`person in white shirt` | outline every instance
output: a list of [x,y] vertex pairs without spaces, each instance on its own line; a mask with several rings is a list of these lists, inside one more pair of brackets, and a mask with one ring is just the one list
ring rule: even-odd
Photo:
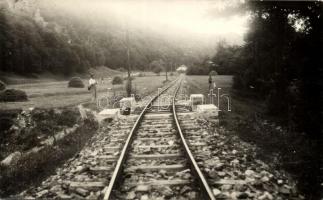
[[89,80],[89,85],[88,89],[92,92],[92,101],[96,101],[97,97],[97,89],[96,84],[97,86],[97,82],[94,78],[94,76],[92,73],[90,76],[91,78]]

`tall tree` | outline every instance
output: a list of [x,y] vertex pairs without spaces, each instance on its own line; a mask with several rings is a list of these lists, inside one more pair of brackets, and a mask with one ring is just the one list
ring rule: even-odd
[[243,48],[242,54],[245,58],[242,61],[240,70],[235,76],[235,86],[245,90],[253,91],[261,97],[266,98],[268,112],[274,115],[279,116],[286,120],[292,131],[305,132],[310,142],[309,147],[312,151],[311,154],[304,158],[304,170],[301,175],[302,188],[308,195],[307,199],[317,199],[321,194],[320,184],[322,183],[323,177],[321,168],[323,159],[322,154],[323,141],[322,124],[323,119],[322,115],[323,111],[322,103],[323,97],[322,93],[323,89],[323,59],[322,55],[323,49],[323,43],[322,39],[323,31],[323,21],[322,16],[323,6],[322,2],[267,2],[253,1],[249,3],[249,8],[252,13],[252,18],[250,30],[245,37],[246,44]]

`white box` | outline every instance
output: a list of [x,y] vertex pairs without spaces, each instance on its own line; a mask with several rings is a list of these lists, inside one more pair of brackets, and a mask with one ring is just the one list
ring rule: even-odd
[[104,119],[118,119],[119,113],[120,112],[118,108],[116,109],[106,109],[102,110],[98,115],[100,116],[98,116],[99,120],[100,121]]
[[134,97],[125,97],[127,98],[123,98],[119,101],[120,103],[120,108],[122,108],[124,106],[129,107],[131,108],[131,112],[132,112],[136,109],[137,105],[136,101]]
[[205,114],[206,115],[215,117],[218,116],[218,111],[219,111],[218,107],[212,104],[205,104],[203,105],[197,105],[197,107],[196,111],[201,114]]
[[191,94],[190,97],[190,102],[192,110],[192,111],[196,111],[197,106],[196,108],[196,106],[204,103],[204,95],[202,94]]

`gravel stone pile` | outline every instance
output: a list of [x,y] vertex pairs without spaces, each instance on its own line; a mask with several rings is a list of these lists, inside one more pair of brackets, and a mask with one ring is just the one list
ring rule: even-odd
[[[230,135],[224,128],[217,125],[198,115],[194,114],[180,117],[180,122],[184,128],[184,134],[190,143],[190,147],[199,165],[213,190],[214,197],[221,199],[253,199],[266,200],[301,199],[305,198],[296,191],[296,184],[287,173],[278,170],[258,159],[256,156],[258,150],[257,147],[248,143],[241,141],[238,137]],[[198,127],[200,128],[192,132],[190,128]],[[208,145],[197,145],[204,143]]]

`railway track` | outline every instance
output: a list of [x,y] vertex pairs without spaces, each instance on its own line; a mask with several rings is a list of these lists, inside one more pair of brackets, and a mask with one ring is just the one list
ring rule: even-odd
[[166,198],[171,199],[215,199],[210,188],[207,183],[192,154],[189,149],[182,132],[177,116],[180,115],[186,115],[176,113],[175,97],[180,90],[181,80],[178,83],[173,85],[151,102],[151,106],[147,106],[141,113],[128,137],[115,169],[108,187],[105,190],[104,199],[162,199]]
[[19,195],[25,199],[38,199],[42,198],[55,199],[135,199],[134,194],[140,199],[160,199],[164,197],[172,197],[176,199],[210,199],[207,197],[207,189],[200,189],[205,186],[196,183],[203,183],[198,175],[201,174],[197,169],[197,165],[193,163],[178,132],[179,125],[174,120],[173,114],[176,114],[174,105],[175,101],[173,97],[180,91],[180,86],[182,78],[178,80],[161,90],[142,111],[137,119],[133,118],[122,119],[102,127],[97,135],[92,138],[92,144],[86,147],[77,155],[65,163],[63,167],[56,170],[56,174],[51,176],[38,187],[27,190]]
[[[112,174],[127,138],[133,127],[136,121],[136,116],[135,116],[117,120],[111,123],[107,122],[102,124],[100,129],[96,135],[92,138],[90,143],[79,153],[75,156],[67,161],[62,167],[57,169],[55,174],[49,177],[37,187],[33,187],[24,191],[20,194],[12,198],[17,199],[86,199],[102,199],[105,193],[104,189],[109,183]],[[168,89],[169,86],[165,86],[164,90]]]
[[[103,199],[120,200],[127,199],[131,200],[196,199],[269,199],[289,199],[280,197],[297,196],[292,192],[285,177],[276,172],[276,177],[271,173],[268,165],[257,160],[252,162],[247,149],[253,148],[235,139],[232,145],[224,134],[219,132],[223,130],[217,126],[217,121],[207,121],[204,117],[195,112],[191,112],[179,96],[186,93],[185,81],[182,76],[179,80],[165,87],[142,109],[139,116],[134,115],[101,125],[100,129],[87,146],[78,154],[66,162],[62,167],[57,169],[55,174],[46,179],[40,186],[28,189],[12,199]],[[304,199],[301,197],[292,199]],[[242,148],[236,146],[241,144]]]

